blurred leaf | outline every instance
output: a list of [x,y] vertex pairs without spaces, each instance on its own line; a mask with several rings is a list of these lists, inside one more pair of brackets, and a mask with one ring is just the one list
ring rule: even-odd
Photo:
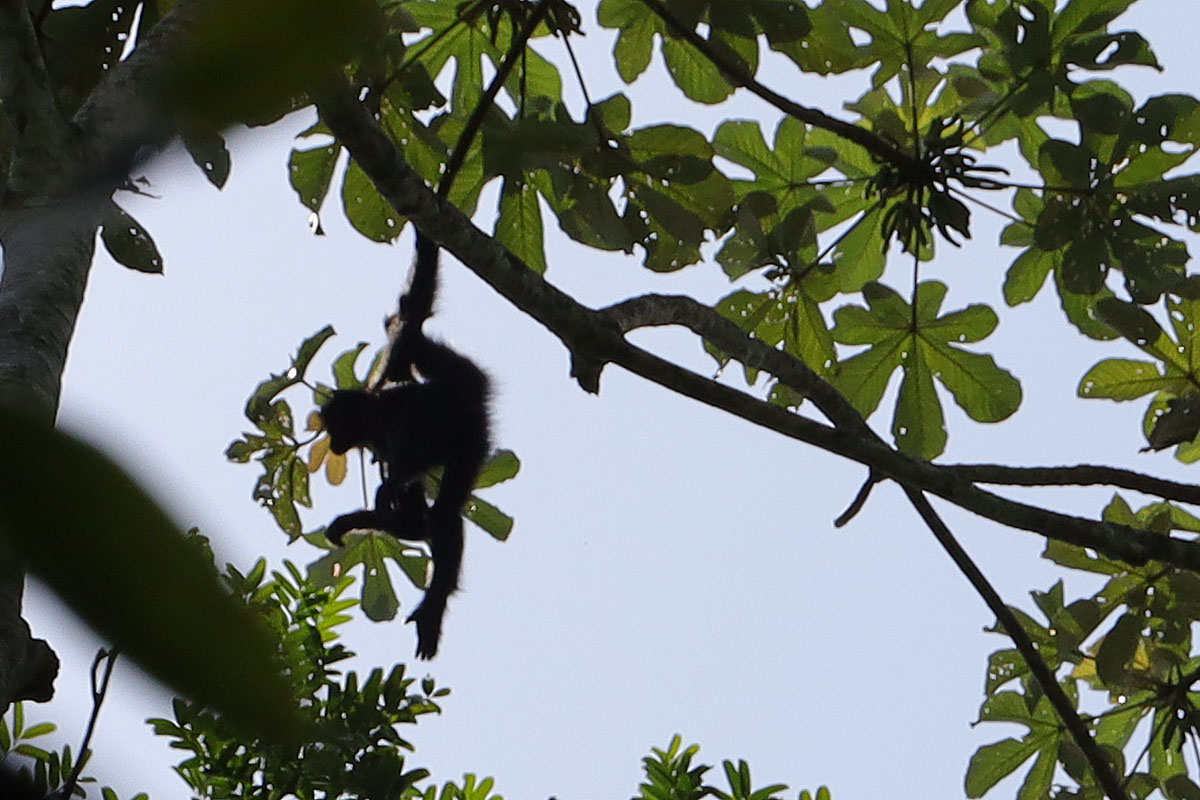
[[319,90],[320,86],[387,29],[377,6],[368,0],[342,0],[332,3],[321,0],[217,0],[205,4],[170,74],[167,94],[191,115],[204,119],[217,128],[236,122],[265,124],[306,103],[304,99]]
[[[222,589],[211,566],[197,546],[185,540],[165,513],[125,472],[91,447],[57,431],[47,430],[11,413],[0,413],[0,435],[11,450],[22,454],[22,468],[0,484],[0,533],[46,583],[103,637],[111,641],[172,688],[211,707],[243,727],[276,741],[290,740],[301,728],[288,688],[275,663],[276,644],[260,620]],[[61,502],[64,490],[71,492],[71,503]],[[70,476],[69,488],[63,484],[63,475]]]

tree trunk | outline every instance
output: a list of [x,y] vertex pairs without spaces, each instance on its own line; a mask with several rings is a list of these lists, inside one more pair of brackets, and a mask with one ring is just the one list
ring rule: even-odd
[[[175,132],[171,113],[160,88],[172,64],[171,55],[207,0],[180,0],[152,30],[127,59],[112,67],[69,122],[59,111],[25,0],[0,0],[0,104],[11,143],[0,215],[0,238],[4,259],[0,287],[0,413],[18,413],[38,425],[52,426],[56,415],[66,357],[82,301],[95,246],[96,233],[114,191],[122,185],[137,159],[166,144]],[[35,639],[21,615],[23,570],[0,540],[0,714],[17,699],[44,701],[50,699],[59,662],[45,640]],[[10,531],[11,536],[35,536],[37,531]]]

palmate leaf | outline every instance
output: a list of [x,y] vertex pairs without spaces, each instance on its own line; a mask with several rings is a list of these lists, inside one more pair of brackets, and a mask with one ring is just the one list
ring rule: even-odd
[[360,604],[367,617],[374,621],[386,621],[395,618],[399,605],[387,567],[389,559],[395,561],[416,587],[423,587],[429,558],[421,550],[382,532],[356,532],[345,536],[345,546],[328,553],[308,566],[308,577],[319,587],[334,586],[355,567],[363,566],[363,580]]
[[897,444],[907,452],[929,459],[941,454],[947,442],[941,403],[933,383],[936,377],[971,419],[994,423],[1010,416],[1021,402],[1021,385],[1011,374],[997,366],[991,356],[972,353],[958,346],[987,338],[998,322],[991,308],[978,304],[939,317],[946,286],[930,280],[919,285],[915,310],[894,291],[878,283],[869,284],[862,290],[869,307],[845,306],[836,311],[833,338],[843,344],[866,344],[869,348],[841,362],[832,381],[865,416],[876,410],[893,372],[899,368],[905,371],[892,425]]
[[[641,0],[602,0],[596,14],[602,27],[618,30],[614,56],[618,72],[624,81],[631,83],[647,69],[652,58],[655,36],[662,38],[662,54],[668,70],[679,89],[691,100],[703,103],[717,103],[726,99],[734,90],[721,70],[689,43],[677,37],[664,20]],[[750,76],[756,72],[759,60],[757,37],[765,36],[771,48],[785,52],[797,50],[810,29],[808,10],[803,4],[780,0],[740,0],[737,4],[719,0],[690,1],[685,3],[669,2],[665,4],[676,19],[693,28],[701,22],[700,35],[728,60],[738,65]]]
[[998,782],[1014,772],[1036,754],[1037,758],[1026,776],[1018,797],[1031,799],[1048,797],[1060,747],[1067,737],[1049,701],[1043,696],[1035,702],[1030,710],[1029,696],[1012,692],[1001,692],[989,698],[980,710],[980,721],[996,721],[1019,724],[1029,728],[1029,733],[1020,739],[1009,738],[979,748],[971,758],[965,778],[966,797],[975,798],[981,797]]
[[845,26],[867,34],[870,41],[854,47],[858,59],[878,65],[872,76],[873,85],[880,86],[899,73],[905,66],[928,64],[937,58],[949,58],[982,43],[982,38],[975,34],[959,32],[939,34],[936,29],[938,24],[958,3],[951,0],[927,0],[918,7],[910,0],[901,0],[889,3],[886,11],[877,8],[867,0],[840,0],[836,2],[825,2],[811,12],[815,27],[820,30],[823,17],[834,16]]
[[[739,179],[731,181],[737,198],[736,229],[716,256],[730,278],[764,266],[785,267],[792,278],[809,284],[805,292],[826,301],[836,291],[855,292],[882,275],[885,259],[879,244],[881,216],[867,212],[874,203],[856,185],[814,185],[812,181],[825,173],[857,180],[869,175],[874,168],[858,146],[816,130],[808,130],[794,119],[785,118],[776,129],[773,145],[768,145],[757,122],[736,119],[721,124],[714,137],[713,148],[718,155],[754,173],[754,180]],[[817,234],[855,217],[859,216],[824,255],[818,245]],[[833,282],[822,279],[819,273],[833,271]],[[811,285],[814,280],[826,285],[818,289]]]

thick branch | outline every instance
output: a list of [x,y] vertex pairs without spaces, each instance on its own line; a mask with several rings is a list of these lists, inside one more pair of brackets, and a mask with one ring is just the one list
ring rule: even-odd
[[150,30],[129,57],[114,67],[91,93],[76,113],[73,121],[81,134],[81,160],[86,171],[82,177],[89,180],[120,183],[136,163],[167,144],[177,133],[175,109],[166,94],[165,83],[177,65],[182,41],[195,25],[197,18],[212,0],[179,0]]
[[46,194],[48,182],[53,189],[57,176],[47,181],[46,169],[56,170],[55,157],[61,159],[68,137],[68,128],[58,110],[49,78],[26,3],[18,0],[0,0],[0,106],[12,138],[12,143],[6,187],[20,194]]
[[[346,90],[332,93],[318,106],[326,123],[397,212],[409,217],[422,232],[458,258],[497,291],[564,341],[577,362],[614,363],[665,387],[762,426],[864,464],[879,475],[939,496],[995,522],[1098,551],[1135,565],[1153,559],[1200,572],[1200,544],[1115,524],[1070,516],[996,496],[943,468],[896,451],[873,436],[832,428],[703,377],[657,357],[627,342],[615,320],[619,316],[586,308],[539,276],[450,204],[442,202],[398,154],[374,118]],[[841,418],[844,413],[825,397],[821,402]],[[808,369],[803,377],[810,382],[815,376]],[[743,336],[748,348],[755,341]]]

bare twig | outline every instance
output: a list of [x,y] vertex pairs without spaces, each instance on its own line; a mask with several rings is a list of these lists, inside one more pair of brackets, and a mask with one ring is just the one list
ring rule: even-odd
[[[67,798],[72,797],[80,775],[86,763],[88,751],[101,707],[106,696],[111,677],[119,652],[115,647],[110,649],[100,649],[93,661],[91,669],[91,685],[92,709],[86,729],[71,774],[60,790],[61,796]],[[104,667],[102,675],[99,669],[103,663]]]
[[861,511],[875,486],[880,482],[879,478],[871,472],[847,509],[833,521],[836,528],[840,528],[845,526]]

